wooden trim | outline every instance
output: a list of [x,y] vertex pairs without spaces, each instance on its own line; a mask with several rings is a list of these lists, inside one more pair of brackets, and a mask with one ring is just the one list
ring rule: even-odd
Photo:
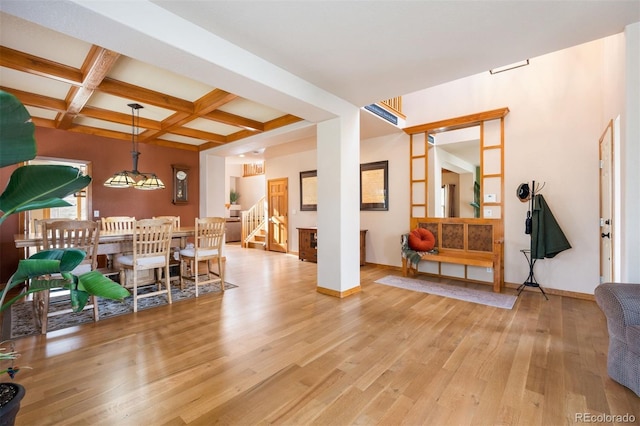
[[[493,268],[493,292],[500,292],[504,285],[504,241],[503,222],[499,219],[461,218],[416,218],[412,217],[410,221],[410,229],[414,229],[424,223],[436,224],[438,228],[436,237],[439,254],[425,254],[421,259],[425,261],[438,262],[439,266],[439,272],[441,272],[441,263],[449,263],[460,264],[468,266],[489,267]],[[469,225],[483,225],[491,227],[491,250],[484,251],[470,250],[468,245],[469,231]],[[447,248],[449,244],[444,244],[444,236],[443,228],[445,224],[463,225],[463,248]],[[402,261],[403,276],[407,276],[412,272],[418,273],[418,269],[414,269],[403,256]],[[465,268],[465,279],[467,279],[467,269]]]
[[343,292],[342,292],[318,286],[317,288],[317,292],[323,294],[328,295],[333,297],[344,298],[357,293],[361,292],[361,286],[359,285]]
[[467,127],[481,123],[482,122],[502,118],[509,113],[508,107],[492,110],[454,118],[403,128],[403,131],[408,134],[423,133],[428,131],[432,133],[436,133],[446,131]]

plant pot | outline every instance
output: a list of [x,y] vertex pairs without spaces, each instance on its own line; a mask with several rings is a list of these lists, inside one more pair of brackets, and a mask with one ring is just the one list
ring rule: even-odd
[[25,394],[25,389],[22,385],[15,383],[10,382],[6,383],[0,383],[0,426],[10,426],[14,425],[16,416],[20,408],[20,404]]

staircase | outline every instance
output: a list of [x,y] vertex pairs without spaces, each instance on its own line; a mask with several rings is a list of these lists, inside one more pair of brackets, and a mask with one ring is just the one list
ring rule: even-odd
[[249,248],[255,248],[259,249],[266,250],[266,237],[267,237],[266,233],[262,228],[258,233],[254,234],[252,238],[246,242],[246,247]]
[[266,216],[267,212],[266,197],[263,197],[249,209],[241,212],[242,231],[241,244],[243,248],[256,248],[266,250],[267,228],[267,223]]

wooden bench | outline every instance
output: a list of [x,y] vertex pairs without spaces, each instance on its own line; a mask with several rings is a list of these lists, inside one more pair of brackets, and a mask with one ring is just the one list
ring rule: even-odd
[[[503,285],[503,225],[501,220],[491,219],[463,218],[411,218],[411,230],[420,227],[425,228],[432,232],[435,237],[437,253],[419,253],[421,260],[438,262],[438,275],[444,276],[441,272],[441,263],[448,263],[465,265],[465,275],[464,279],[468,279],[466,266],[492,268],[493,274],[493,292],[501,292]],[[416,261],[415,265],[408,259],[403,246],[402,265],[403,276],[418,273]]]

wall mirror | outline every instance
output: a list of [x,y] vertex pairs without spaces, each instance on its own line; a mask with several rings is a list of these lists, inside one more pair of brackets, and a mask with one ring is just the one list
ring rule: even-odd
[[430,135],[428,147],[429,194],[428,217],[460,217],[467,218],[480,217],[480,129],[479,125],[466,128],[437,133]]
[[405,132],[410,135],[410,198],[412,218],[433,217],[493,218],[498,219],[502,218],[504,196],[504,118],[509,112],[508,108],[499,109],[405,128]]

